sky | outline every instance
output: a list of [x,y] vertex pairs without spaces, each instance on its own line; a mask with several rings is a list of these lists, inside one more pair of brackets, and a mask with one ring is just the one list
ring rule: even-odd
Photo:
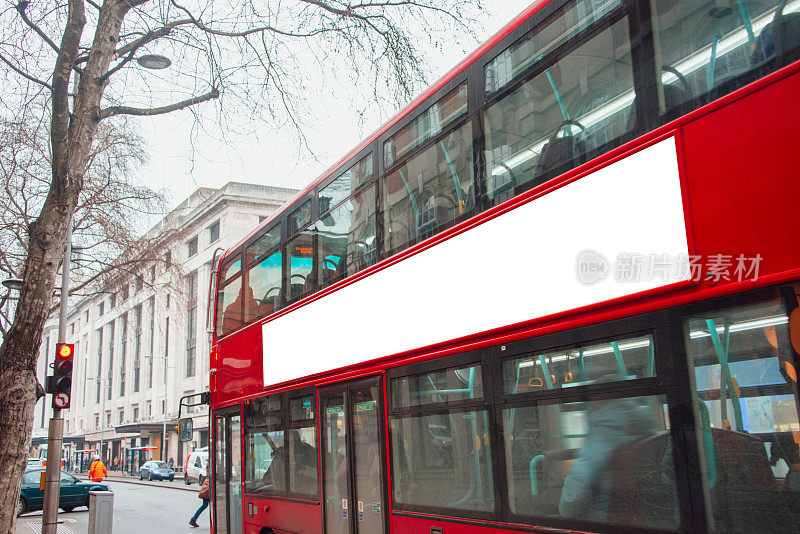
[[[153,189],[166,191],[170,199],[169,209],[173,208],[198,187],[220,187],[231,180],[300,189],[307,185],[402,108],[371,110],[361,117],[346,104],[348,88],[345,84],[338,87],[325,87],[325,98],[313,103],[316,107],[304,129],[313,157],[299,151],[285,135],[269,131],[269,124],[255,125],[257,135],[252,132],[253,125],[247,128],[248,132],[239,135],[226,132],[224,139],[210,128],[200,129],[189,110],[162,116],[143,118],[138,123],[139,133],[146,139],[149,164],[140,170],[140,178]],[[431,66],[427,81],[433,83],[481,43],[495,33],[531,3],[525,0],[484,0],[485,11],[481,27],[477,28],[478,39],[466,49],[425,50],[426,59]]]

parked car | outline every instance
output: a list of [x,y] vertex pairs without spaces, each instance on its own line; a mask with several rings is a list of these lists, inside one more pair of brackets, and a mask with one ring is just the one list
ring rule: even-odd
[[208,475],[207,471],[208,465],[208,450],[206,446],[195,450],[188,457],[185,470],[184,481],[187,486],[196,480],[201,486]]
[[[79,506],[89,506],[89,491],[110,491],[107,484],[81,480],[64,471],[60,471],[60,484],[59,507],[67,513]],[[40,488],[40,482],[44,469],[27,469],[23,476],[20,496],[16,512],[17,516],[31,511],[43,509],[44,493]]]
[[140,480],[146,478],[149,480],[174,480],[174,472],[172,468],[170,468],[166,462],[152,460],[144,463],[139,470],[139,476]]
[[27,461],[26,466],[26,470],[29,469],[33,469],[45,467],[46,463],[42,459],[38,458],[28,458]]

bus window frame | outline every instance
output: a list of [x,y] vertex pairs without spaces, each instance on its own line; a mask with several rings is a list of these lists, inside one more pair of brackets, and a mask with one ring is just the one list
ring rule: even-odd
[[[243,273],[246,271],[246,277],[242,285],[243,292],[246,284],[249,289],[249,278],[251,269],[266,258],[278,251],[282,251],[284,231],[284,221],[287,215],[283,213],[245,243],[242,249]],[[279,228],[280,240],[278,244],[264,253],[261,257],[255,258],[247,264],[247,250],[268,233],[276,229]],[[281,273],[281,289],[278,310],[285,306],[284,286],[285,272],[282,258]],[[258,316],[247,322],[248,310],[244,310],[243,320],[244,326],[255,323],[268,316]]]
[[[270,492],[243,492],[243,495],[250,497],[297,501],[320,504],[320,456],[318,416],[319,401],[316,387],[310,386],[292,390],[262,395],[249,399],[242,404],[242,447],[245,448],[245,438],[249,431],[245,419],[246,402],[261,399],[268,397],[276,397],[280,399],[281,409],[268,412],[272,414],[280,414],[281,422],[280,428],[273,428],[284,432],[285,447],[287,452],[284,461],[285,490]],[[287,439],[288,431],[297,428],[305,428],[313,425],[315,435],[317,454],[317,473],[318,479],[317,494],[312,496],[300,493],[290,492],[290,482],[288,448],[288,443]],[[295,421],[290,421],[290,409],[289,404],[292,399],[300,398],[312,395],[315,408],[315,418]],[[244,454],[243,477],[243,484],[246,480],[247,468],[247,454]]]

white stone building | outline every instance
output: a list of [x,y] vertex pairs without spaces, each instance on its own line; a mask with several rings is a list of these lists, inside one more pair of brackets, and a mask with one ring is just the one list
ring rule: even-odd
[[[130,472],[137,472],[139,463],[147,459],[173,459],[175,466],[182,468],[191,449],[208,445],[208,415],[206,406],[189,409],[194,421],[194,442],[181,445],[176,433],[179,399],[183,396],[208,390],[210,337],[206,331],[208,293],[212,259],[217,249],[230,247],[298,192],[292,189],[231,182],[219,189],[200,188],[148,232],[151,237],[172,231],[172,238],[156,253],[157,261],[136,265],[131,272],[120,276],[111,286],[98,288],[88,297],[71,299],[67,324],[67,341],[75,344],[71,407],[64,412],[65,446],[73,466],[93,453],[77,451],[100,451],[109,468],[119,463]],[[37,369],[42,384],[53,360],[58,333],[57,312],[45,326]],[[35,413],[32,447],[46,443],[48,421],[51,416],[51,394],[40,399]],[[162,436],[166,428],[166,456],[162,452]]]

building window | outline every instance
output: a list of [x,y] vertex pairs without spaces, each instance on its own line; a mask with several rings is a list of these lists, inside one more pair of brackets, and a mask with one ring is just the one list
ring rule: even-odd
[[170,306],[170,296],[169,292],[166,296],[166,308],[168,309]]
[[155,282],[156,273],[156,269],[155,266],[151,266],[150,271],[150,280],[151,284]]
[[128,299],[129,293],[129,288],[127,284],[126,284],[122,286],[121,295],[121,301],[123,301],[123,302]]
[[96,332],[97,332],[97,359],[96,386],[96,403],[100,402],[101,387],[102,365],[103,339],[103,328],[99,328]]
[[147,384],[147,388],[152,388],[153,380],[153,360],[155,356],[154,353],[154,338],[155,330],[154,332],[155,316],[155,297],[150,297],[149,302],[150,328],[149,339],[148,377]]
[[188,243],[188,256],[191,257],[197,254],[198,250],[198,238],[196,235],[195,237],[191,239]]
[[124,409],[120,409],[118,412],[118,425],[119,425],[123,424],[124,418]]
[[106,389],[107,387],[107,401],[112,399],[113,376],[114,354],[115,326],[115,321],[112,320],[108,325],[108,343],[109,357]]
[[151,401],[147,401],[146,406],[146,410],[148,418],[149,417],[152,415],[152,408]]
[[190,307],[191,306],[195,305],[197,300],[198,294],[198,274],[196,270],[187,276],[187,299]]
[[111,412],[109,411],[110,412],[106,412],[106,427],[110,427],[112,423],[111,422]]
[[161,414],[166,413],[166,402],[167,401],[163,400],[161,402]]
[[85,323],[88,324],[89,320],[89,309],[86,309],[85,312]]
[[104,313],[104,307],[105,303],[104,302],[100,302],[98,308],[98,316],[102,316]]
[[171,251],[166,251],[164,258],[165,266],[165,271],[171,268]]
[[140,385],[140,368],[141,346],[142,316],[142,305],[140,304],[134,308],[134,370],[133,380],[134,378],[133,392],[138,392]]
[[138,422],[139,416],[139,410],[138,406],[134,406],[133,409],[133,422]]
[[191,377],[195,375],[196,351],[196,332],[197,308],[196,306],[189,309],[188,318],[187,347],[186,377]]
[[70,333],[73,334],[75,333],[75,322],[72,322],[70,326]]
[[219,240],[220,234],[220,221],[218,220],[209,227],[209,244],[213,243]]
[[141,275],[137,274],[135,278],[135,292],[138,292],[137,293],[143,289],[143,285],[144,281],[143,277]]
[[165,330],[164,353],[163,380],[163,383],[166,384],[167,380],[167,373],[168,369],[167,366],[168,362],[169,344],[169,316],[165,320]]
[[95,420],[94,424],[96,429],[99,429],[100,427],[100,418],[99,414],[95,414]]
[[259,225],[262,222],[267,219],[267,217],[262,215],[259,215],[258,220],[259,218]]
[[110,309],[114,309],[116,305],[116,294],[112,293],[110,296],[109,301],[109,307]]
[[121,330],[121,353],[120,376],[120,383],[119,396],[122,397],[125,395],[126,371],[127,340],[128,324],[128,315],[126,312],[121,318],[122,323]]

